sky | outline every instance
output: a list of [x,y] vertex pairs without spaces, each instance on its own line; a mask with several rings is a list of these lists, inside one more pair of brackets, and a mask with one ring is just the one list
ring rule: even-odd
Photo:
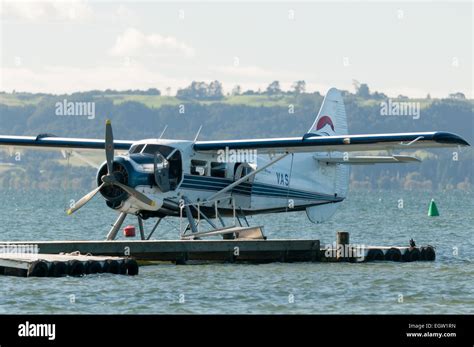
[[469,1],[456,3],[446,2],[325,2],[227,2],[193,1],[189,2],[123,1],[0,1],[0,90],[55,93],[67,93],[97,89],[114,89],[118,90],[158,88],[165,94],[172,94],[194,81],[220,80],[228,92],[237,84],[244,89],[263,89],[274,80],[279,80],[283,89],[289,89],[295,80],[306,80],[308,91],[320,91],[323,95],[330,86],[352,91],[354,80],[368,84],[371,89],[393,96],[404,95],[412,97],[445,97],[454,92],[461,92],[473,99],[473,4]]

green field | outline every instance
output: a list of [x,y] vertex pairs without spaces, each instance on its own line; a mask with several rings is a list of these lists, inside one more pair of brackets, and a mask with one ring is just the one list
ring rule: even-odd
[[[243,105],[253,107],[286,107],[291,104],[298,104],[299,97],[292,95],[281,95],[277,96],[261,95],[229,95],[220,100],[195,100],[179,99],[173,96],[144,95],[126,94],[101,94],[93,97],[97,101],[101,99],[111,99],[114,105],[119,105],[128,102],[138,102],[150,108],[159,108],[163,106],[176,106],[180,104],[198,103],[204,105],[208,105],[218,103],[230,105]],[[37,105],[44,100],[61,99],[68,98],[68,96],[41,95],[25,93],[0,93],[0,104],[11,106],[20,106]],[[421,109],[428,107],[437,99],[400,99],[392,98],[393,101],[419,102]],[[357,97],[357,103],[362,107],[372,107],[380,104],[383,100],[373,99],[365,99]],[[309,95],[304,95],[304,99],[308,99]]]
[[96,99],[103,98],[111,99],[115,105],[118,105],[127,102],[136,102],[141,103],[145,105],[150,108],[159,108],[166,105],[173,106],[177,105],[181,103],[177,98],[173,97],[166,96],[148,95],[134,95],[120,94],[118,95],[111,95],[97,96]]
[[[244,105],[254,107],[274,107],[276,106],[285,107],[296,102],[295,97],[286,95],[280,96],[256,95],[243,95],[227,96],[220,100],[189,100],[179,99],[173,96],[141,95],[119,94],[107,94],[103,95],[93,96],[96,101],[104,98],[112,100],[114,105],[119,105],[128,102],[138,102],[150,108],[159,108],[163,106],[176,106],[180,104],[195,103],[206,105],[217,103],[232,105]],[[59,99],[67,98],[67,96],[55,96],[51,95],[45,96],[40,96],[29,94],[16,93],[14,94],[0,94],[0,104],[11,106],[17,106],[38,105],[42,100],[58,98]]]
[[43,100],[44,96],[40,96],[28,94],[23,94],[19,93],[13,94],[9,94],[3,93],[5,94],[0,94],[0,104],[6,105],[9,106],[20,106],[35,105],[39,104],[41,100]]
[[[435,99],[405,99],[389,98],[393,101],[402,102],[416,102],[420,103],[420,109],[424,109],[428,107],[432,104]],[[359,106],[364,107],[368,107],[379,106],[379,105],[386,100],[383,100],[369,99],[357,98],[357,102]]]
[[114,104],[120,104],[132,101],[141,103],[151,108],[159,108],[166,105],[171,106],[175,106],[180,104],[192,102],[207,105],[218,103],[233,105],[245,105],[255,107],[264,107],[281,106],[285,107],[289,104],[295,102],[295,98],[291,96],[272,97],[265,95],[245,95],[227,96],[220,100],[185,100],[170,96],[140,95],[133,95],[122,94],[118,95],[105,95],[103,97],[112,99]]

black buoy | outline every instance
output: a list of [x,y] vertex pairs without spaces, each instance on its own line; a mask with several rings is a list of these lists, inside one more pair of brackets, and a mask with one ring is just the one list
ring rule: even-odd
[[392,248],[389,249],[385,255],[385,260],[394,261],[401,261],[402,259],[401,251],[397,248],[392,247]]
[[381,249],[377,249],[373,248],[368,250],[366,258],[368,260],[366,261],[383,260],[384,260],[384,255],[382,250]]
[[434,247],[430,246],[424,246],[426,247],[421,247],[420,258],[421,260],[428,261],[434,261],[436,257]]
[[104,270],[102,270],[102,265],[97,261],[90,260],[85,263],[85,274],[95,274],[100,273]]
[[128,274],[127,273],[127,266],[125,262],[125,260],[121,261],[119,261],[119,274],[124,275]]
[[107,259],[104,263],[104,272],[116,274],[119,274],[120,269],[120,265],[119,264],[116,260],[111,259]]
[[68,274],[68,267],[66,263],[59,261],[55,261],[50,264],[49,272],[49,276],[54,277],[59,277],[64,276]]
[[126,267],[127,275],[133,276],[138,275],[139,271],[139,267],[137,261],[134,259],[132,259],[128,258],[130,259],[125,259],[123,263]]
[[79,261],[75,260],[70,260],[68,266],[69,269],[68,274],[71,276],[81,276],[83,275],[85,271],[85,267],[83,263]]
[[420,260],[421,256],[419,249],[415,248],[408,248],[403,255],[403,261],[409,262],[416,261]]
[[48,274],[48,269],[49,271],[48,264],[44,261],[41,260],[33,262],[28,271],[28,278],[29,276],[38,277],[46,277]]

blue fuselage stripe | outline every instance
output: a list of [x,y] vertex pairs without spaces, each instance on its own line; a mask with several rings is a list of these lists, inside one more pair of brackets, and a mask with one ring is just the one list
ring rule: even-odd
[[[234,188],[233,191],[238,194],[249,195],[253,194],[255,195],[288,198],[295,198],[311,200],[339,201],[340,199],[330,195],[298,190],[286,187],[281,187],[273,185],[254,182],[256,183],[250,183],[246,182]],[[189,175],[185,175],[181,188],[185,189],[218,191],[224,188],[233,182],[233,181],[226,179]]]

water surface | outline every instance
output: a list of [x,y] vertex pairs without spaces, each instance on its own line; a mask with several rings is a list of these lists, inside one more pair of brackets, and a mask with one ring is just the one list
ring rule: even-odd
[[[472,194],[464,192],[434,193],[412,192],[353,192],[328,223],[316,225],[309,222],[303,212],[250,217],[251,224],[264,225],[267,237],[274,238],[320,239],[322,245],[332,243],[338,230],[350,231],[351,243],[371,245],[408,245],[409,238],[414,238],[418,245],[430,244],[436,246],[437,258],[435,262],[398,263],[382,262],[359,264],[295,263],[291,264],[277,263],[261,265],[237,264],[215,264],[180,266],[164,264],[141,267],[139,276],[131,277],[106,274],[87,276],[80,278],[21,278],[0,276],[0,313],[65,313],[69,314],[92,313],[120,314],[187,313],[277,313],[435,313],[448,314],[474,313],[474,203]],[[0,195],[0,240],[86,240],[103,239],[117,215],[99,197],[71,217],[64,216],[64,208],[70,198],[83,196],[86,192],[71,193],[30,191],[26,192],[2,191]],[[164,220],[156,234],[157,238],[178,238],[177,220]],[[441,217],[427,217],[430,198],[436,198]],[[399,199],[403,199],[403,209],[398,208]],[[152,221],[146,224],[150,229]]]

